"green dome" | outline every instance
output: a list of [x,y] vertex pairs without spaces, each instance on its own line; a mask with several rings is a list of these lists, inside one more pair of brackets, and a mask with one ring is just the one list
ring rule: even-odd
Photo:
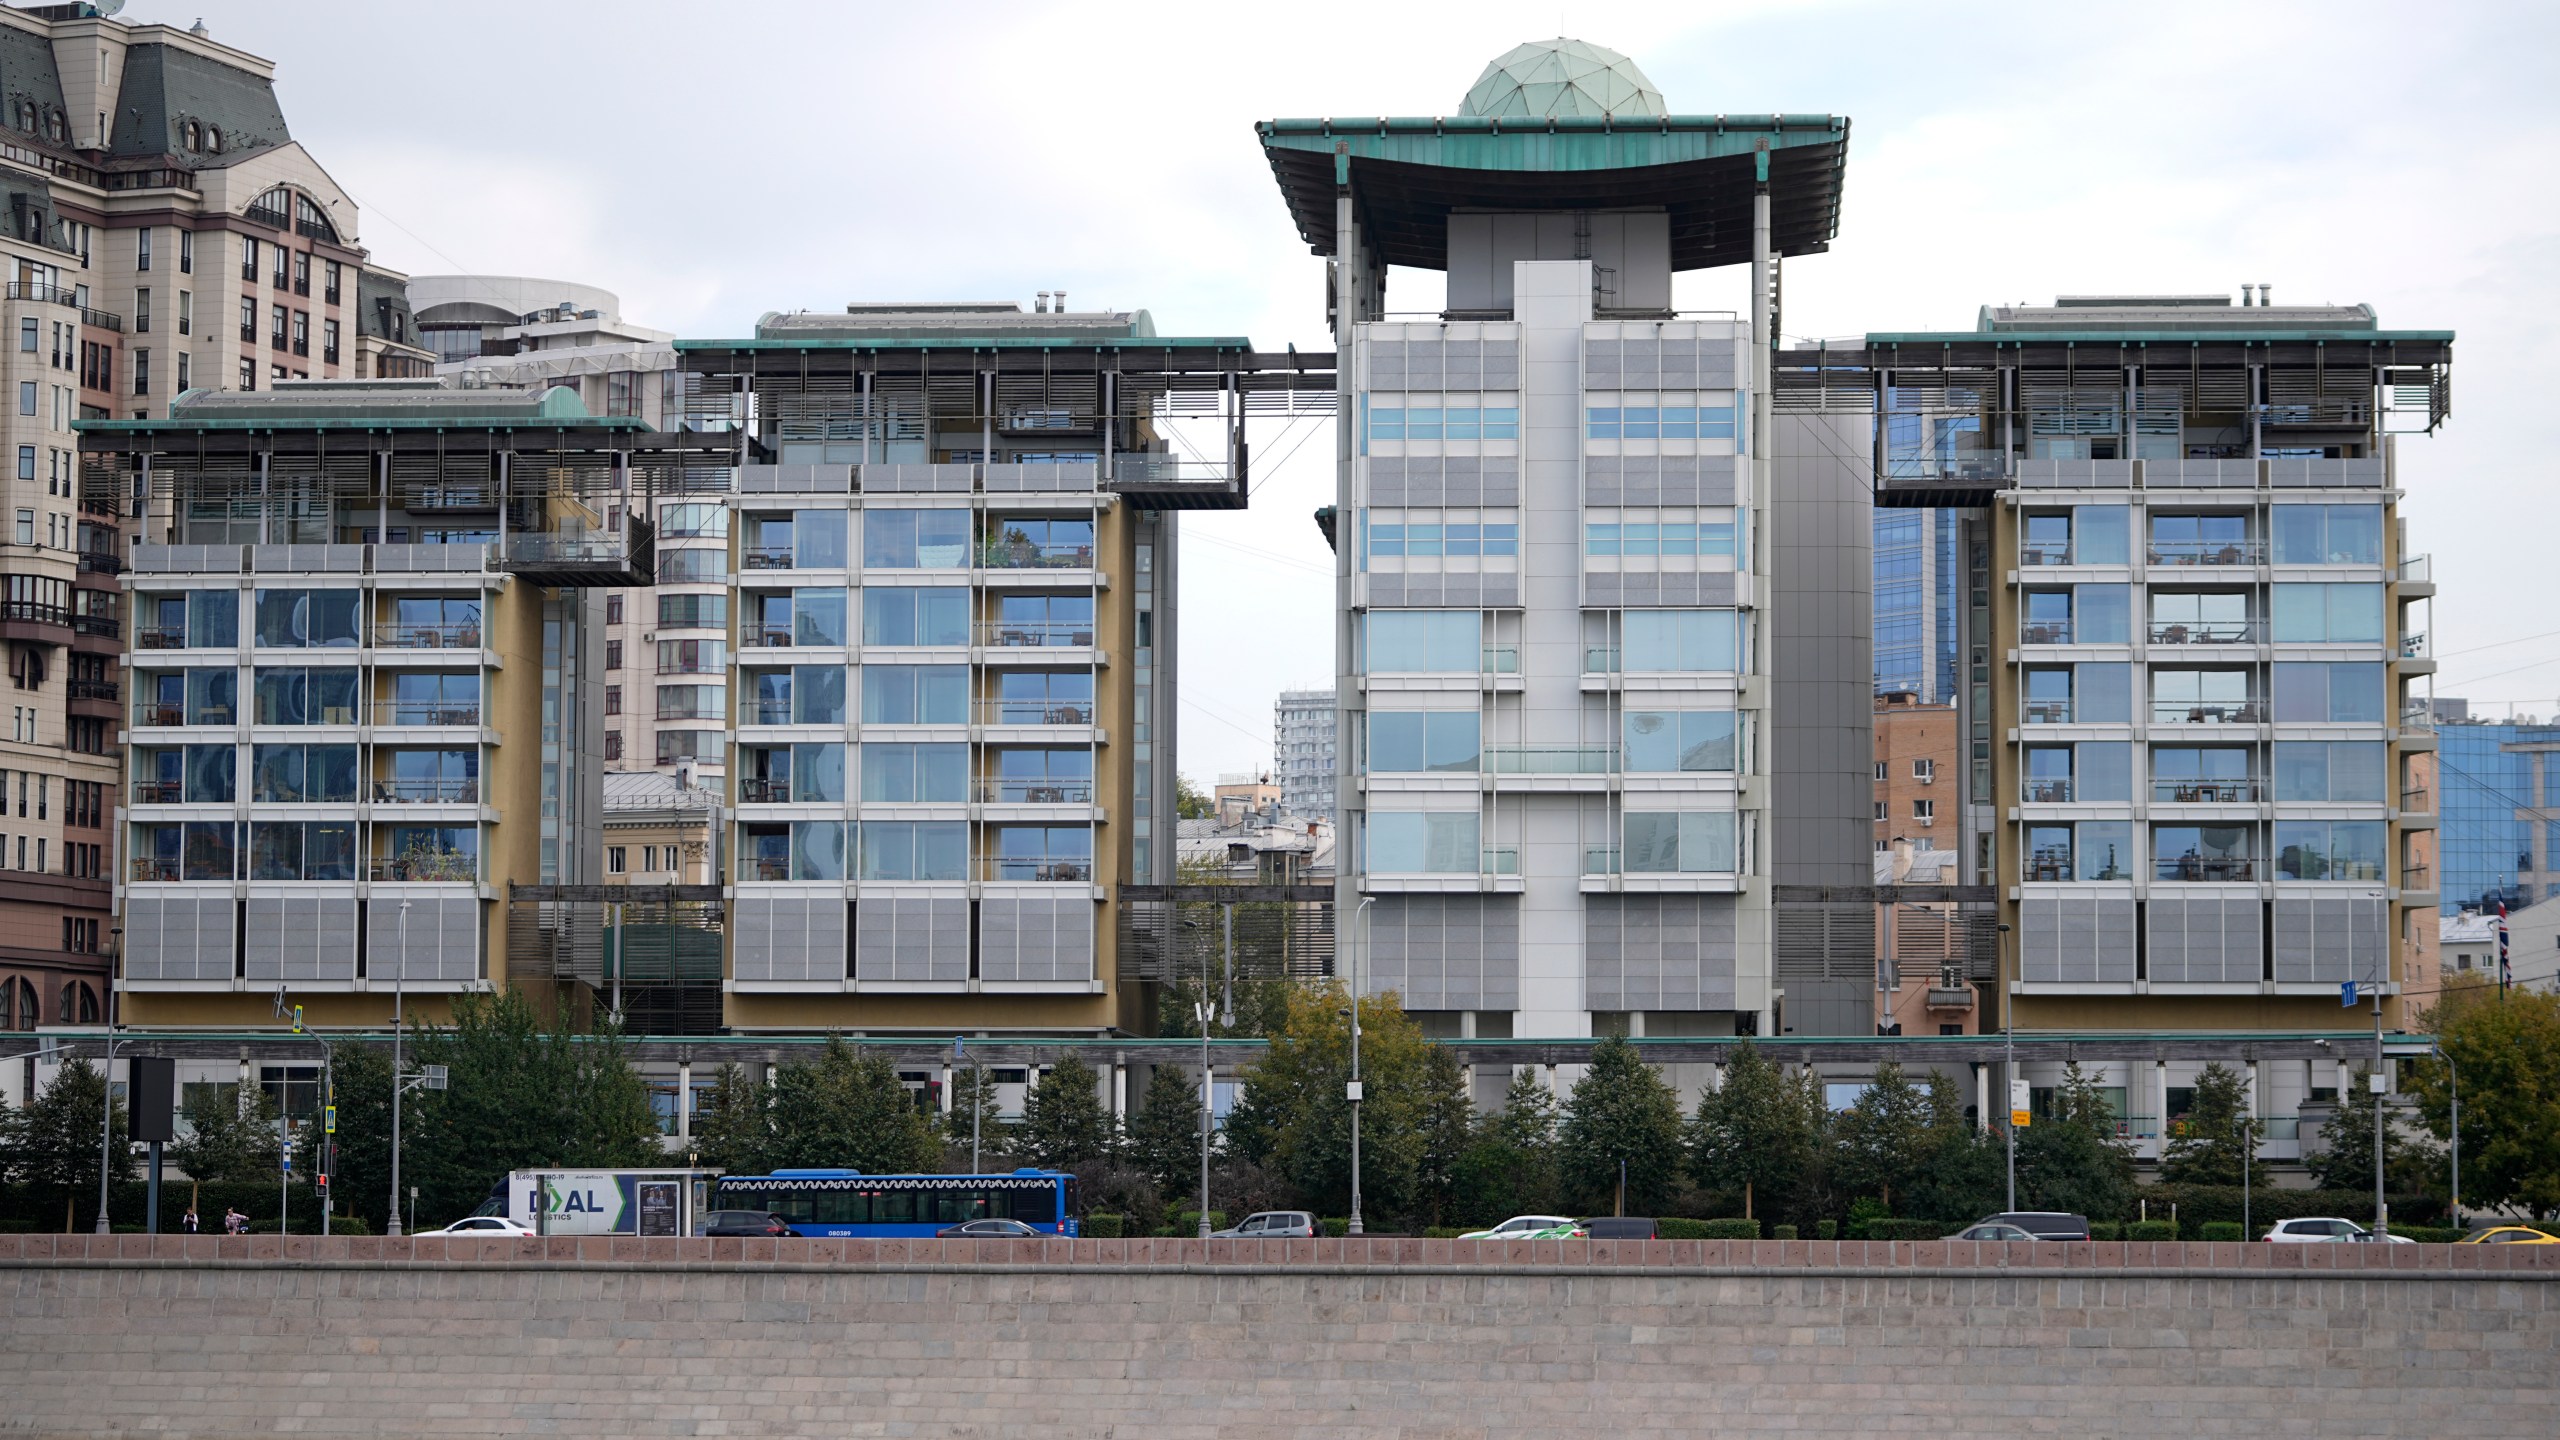
[[1511,118],[1582,116],[1658,116],[1666,113],[1662,95],[1628,56],[1583,41],[1563,38],[1521,45],[1490,63],[1463,100],[1460,115]]

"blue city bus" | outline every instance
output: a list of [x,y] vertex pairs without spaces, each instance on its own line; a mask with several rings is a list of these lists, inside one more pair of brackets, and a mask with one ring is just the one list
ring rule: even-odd
[[1063,1172],[1028,1168],[976,1175],[868,1174],[853,1169],[781,1169],[766,1175],[722,1175],[716,1180],[711,1208],[765,1210],[782,1217],[799,1235],[822,1237],[931,1236],[945,1227],[984,1218],[1008,1218],[1022,1221],[1044,1232],[1072,1236],[1079,1232],[1080,1191],[1077,1176]]

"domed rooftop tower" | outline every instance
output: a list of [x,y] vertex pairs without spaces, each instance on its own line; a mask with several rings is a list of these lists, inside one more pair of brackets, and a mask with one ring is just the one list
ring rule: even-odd
[[1612,115],[1619,117],[1659,116],[1665,113],[1662,95],[1631,59],[1615,51],[1576,39],[1563,38],[1523,44],[1490,63],[1466,96],[1459,113],[1464,116],[1543,117]]

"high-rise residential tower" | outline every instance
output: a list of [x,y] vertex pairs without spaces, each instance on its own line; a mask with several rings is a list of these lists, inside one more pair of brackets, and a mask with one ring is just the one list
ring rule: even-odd
[[[1493,63],[1453,117],[1265,121],[1259,137],[1302,237],[1330,264],[1341,393],[1337,485],[1339,805],[1347,842],[1337,904],[1346,964],[1364,990],[1389,990],[1453,1034],[1870,1032],[1874,956],[1834,976],[1817,943],[1811,973],[1783,981],[1774,964],[1773,885],[1869,882],[1870,612],[1862,414],[1773,416],[1765,376],[1780,257],[1823,250],[1834,231],[1849,125],[1833,116],[1677,116],[1627,58],[1574,40],[1523,46]],[[1677,271],[1751,263],[1752,315],[1684,315],[1672,302]],[[1383,291],[1395,265],[1446,272],[1446,310],[1430,319],[1388,319]]]
[[1297,689],[1281,691],[1274,703],[1274,772],[1282,791],[1282,809],[1293,817],[1331,819],[1335,813],[1338,718],[1336,694],[1330,690]]

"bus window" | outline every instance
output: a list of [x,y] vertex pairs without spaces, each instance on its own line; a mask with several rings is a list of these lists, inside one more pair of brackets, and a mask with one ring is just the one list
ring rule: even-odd
[[779,1215],[790,1224],[801,1225],[816,1223],[814,1198],[807,1195],[774,1195],[767,1197],[766,1209]]
[[1034,1225],[1051,1226],[1058,1222],[1056,1190],[1047,1188],[1036,1190],[1019,1190],[1007,1192],[1003,1198],[1007,1201],[1006,1217]]
[[915,1208],[916,1192],[906,1191],[891,1191],[878,1194],[874,1200],[872,1223],[895,1224],[916,1222]]
[[813,1196],[815,1223],[829,1225],[851,1224],[855,1197],[843,1192],[825,1192]]

